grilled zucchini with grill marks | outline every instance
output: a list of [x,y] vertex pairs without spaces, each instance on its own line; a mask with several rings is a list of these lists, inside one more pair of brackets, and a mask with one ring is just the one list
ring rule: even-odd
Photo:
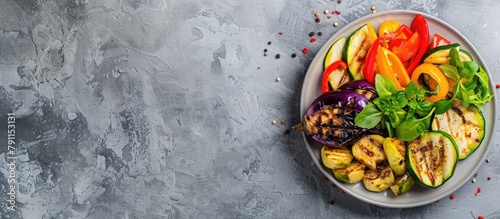
[[363,183],[366,189],[373,192],[381,192],[389,188],[393,183],[395,179],[394,176],[393,172],[389,165],[386,163],[380,165],[374,170],[369,169],[365,171],[363,181]]
[[366,166],[363,164],[356,161],[352,161],[346,168],[332,170],[336,179],[343,182],[350,183],[355,183],[360,181],[363,179]]
[[406,145],[405,142],[395,138],[385,138],[383,142],[383,148],[386,156],[390,166],[396,176],[402,175],[407,172],[405,162],[406,149]]
[[443,131],[425,131],[423,134],[413,141],[408,142],[407,149],[407,165],[410,173],[415,180],[428,187],[435,188],[440,186],[453,175],[458,159],[458,149],[452,137]]
[[361,138],[355,142],[351,149],[354,157],[358,161],[364,164],[372,170],[376,169],[378,163],[381,163],[387,160],[386,154],[384,152],[383,145],[384,137],[380,135],[374,134],[370,134],[372,135],[367,135]]
[[466,108],[465,108],[460,105],[459,105],[453,107],[443,114],[435,115],[435,116],[432,122],[432,130],[441,130],[451,135],[458,147],[459,153],[459,159],[462,160],[466,158],[478,148],[482,141],[485,135],[485,123],[484,118],[480,110],[476,106],[472,105]]
[[414,186],[415,182],[408,172],[403,175],[397,178],[390,187],[393,192],[396,196],[400,195],[408,191]]
[[321,155],[323,164],[328,168],[335,170],[336,169],[342,168],[346,168],[351,162],[353,158],[351,151],[347,148],[343,146],[334,147],[324,146],[323,146],[321,150]]

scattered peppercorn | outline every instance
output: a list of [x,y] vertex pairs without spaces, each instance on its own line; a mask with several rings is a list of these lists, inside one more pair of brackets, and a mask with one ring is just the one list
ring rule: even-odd
[[319,15],[319,12],[315,12],[314,16],[315,14],[315,17],[319,17],[320,13]]
[[311,43],[316,41],[317,40],[313,37],[311,37],[310,40]]
[[285,120],[281,120],[281,124],[285,124]]
[[477,177],[477,173],[473,175],[475,176],[473,177]]
[[330,12],[328,10],[324,10],[324,14],[328,14]]
[[478,216],[478,219],[484,219],[484,216]]
[[500,84],[496,84],[496,88],[499,89],[500,89]]
[[305,55],[306,54],[308,53],[308,49],[307,48],[303,48],[302,51]]
[[276,120],[272,120],[272,124],[275,125],[277,123]]
[[475,177],[473,180],[472,178],[472,183],[475,183],[476,181]]
[[260,67],[257,67],[257,69],[260,69]]
[[292,53],[291,56],[293,58],[297,57],[296,56],[296,53]]
[[491,177],[487,177],[488,182],[490,179],[491,181]]
[[376,10],[376,7],[375,6],[371,6],[371,10],[374,11]]
[[326,182],[328,182],[328,178],[326,177],[324,177],[323,181]]
[[268,57],[266,56],[268,56],[268,52],[264,52],[264,56]]
[[329,15],[328,13],[327,18],[330,19],[331,17],[330,13]]
[[322,32],[320,31],[316,34],[318,34],[318,36],[322,36]]
[[318,17],[317,16],[315,20],[317,24],[318,23],[320,22],[320,18]]
[[481,190],[478,186],[476,193],[480,193],[481,191]]
[[283,35],[283,32],[279,32],[279,35]]
[[340,15],[341,13],[341,11],[337,10],[336,9],[335,14]]
[[310,32],[309,35],[311,37],[312,37],[316,34],[314,32]]
[[339,192],[342,194],[345,192],[341,189],[339,189]]
[[269,42],[266,44],[271,45],[271,41],[267,41]]
[[374,10],[373,9],[372,13],[376,13],[378,11]]
[[332,199],[330,202],[331,205],[334,205],[335,203],[334,199],[333,201]]
[[342,3],[342,0],[337,0],[337,3],[340,4]]
[[280,82],[281,80],[280,76],[279,78],[278,76],[276,79],[276,82]]
[[286,130],[285,130],[284,134],[286,135],[290,134],[290,130],[288,129]]
[[451,199],[454,199],[455,197],[455,195],[453,194],[452,195],[451,194],[449,198]]
[[276,54],[275,58],[276,56],[276,59],[278,59],[282,56],[279,54],[280,53]]
[[332,25],[335,27],[336,27],[340,24],[337,22],[336,22]]
[[264,52],[268,52],[268,49],[264,49]]
[[436,202],[435,200],[435,203],[439,203],[440,201],[441,200],[437,200]]
[[486,159],[486,163],[489,163],[490,161],[490,159]]

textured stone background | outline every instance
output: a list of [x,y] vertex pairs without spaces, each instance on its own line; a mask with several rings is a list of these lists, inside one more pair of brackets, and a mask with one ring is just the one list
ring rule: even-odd
[[[455,192],[456,198],[413,209],[388,209],[366,204],[338,191],[325,181],[307,152],[301,135],[294,133],[284,134],[299,118],[299,101],[303,77],[314,55],[328,38],[349,22],[369,13],[373,4],[379,12],[394,9],[408,9],[429,13],[451,24],[471,40],[488,64],[494,80],[500,82],[499,4],[494,0],[425,0],[384,1],[344,0],[341,4],[328,0],[307,1],[263,0],[232,1],[228,0],[0,0],[0,153],[2,157],[7,154],[6,137],[7,112],[16,113],[17,167],[17,210],[9,211],[5,202],[1,203],[0,218],[374,218],[476,218],[479,214],[491,218],[500,218],[499,195],[500,178],[499,147],[495,142],[490,151],[490,161],[478,170],[478,182],[467,184]],[[316,24],[312,13],[326,9],[342,10],[341,16]],[[0,201],[7,197],[7,159],[0,159]],[[307,40],[309,31],[321,31],[325,34],[313,45]],[[300,51],[306,45],[311,52],[304,56]],[[264,47],[270,50],[269,58],[262,55]],[[474,197],[477,187],[481,187],[482,193]],[[294,52],[300,54],[294,60],[289,57]],[[333,21],[339,21],[339,28],[332,27]],[[273,56],[279,52],[283,57],[277,60]],[[281,83],[275,83],[275,77],[281,77]],[[278,121],[278,125],[270,125],[273,119]]]

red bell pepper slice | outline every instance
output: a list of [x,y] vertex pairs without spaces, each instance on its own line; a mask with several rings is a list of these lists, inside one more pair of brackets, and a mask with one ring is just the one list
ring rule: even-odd
[[415,32],[409,39],[404,42],[401,46],[390,49],[393,53],[394,52],[403,63],[409,60],[418,52],[421,45],[420,40],[419,33]]
[[375,84],[375,65],[377,52],[380,47],[382,42],[384,39],[381,37],[375,40],[372,44],[365,58],[365,62],[363,68],[363,75],[366,80],[371,84]]
[[334,62],[328,66],[325,70],[323,74],[321,85],[321,89],[322,93],[326,93],[330,91],[329,80],[328,80],[331,73],[338,69],[338,68],[347,69],[347,63],[341,60],[337,60],[339,61]]
[[438,46],[443,45],[448,45],[452,43],[447,39],[440,35],[436,33],[434,33],[433,37],[433,41],[431,43],[429,47],[429,51],[430,50]]
[[395,39],[391,41],[390,41],[388,49],[392,51],[397,48],[402,46],[406,41],[405,39],[399,38],[400,39]]
[[412,74],[414,70],[420,63],[423,56],[426,52],[428,47],[430,35],[429,37],[429,30],[428,25],[425,19],[422,15],[418,14],[417,14],[414,19],[411,25],[411,30],[418,33],[420,37],[420,46],[417,53],[414,57],[411,58],[411,61],[409,66],[407,70],[408,74]]

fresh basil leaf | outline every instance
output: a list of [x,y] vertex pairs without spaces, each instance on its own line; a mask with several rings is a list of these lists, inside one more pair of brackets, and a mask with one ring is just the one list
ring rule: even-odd
[[375,79],[375,87],[379,97],[386,98],[390,98],[391,94],[398,89],[397,88],[396,86],[391,80],[384,76],[380,74],[376,74]]
[[408,102],[408,99],[405,92],[401,90],[399,90],[394,92],[393,92],[391,96],[392,104],[392,109],[400,109],[406,106]]
[[458,50],[452,48],[449,53],[450,59],[449,64],[456,67],[459,73],[464,67],[464,65],[463,63],[460,59]]
[[478,71],[479,67],[477,63],[473,61],[465,61],[463,62],[464,68],[466,71],[465,78],[469,79]]
[[357,126],[363,128],[373,128],[379,123],[382,118],[383,115],[381,111],[372,103],[368,103],[362,111],[356,116],[354,121]]
[[392,127],[398,127],[401,123],[401,122],[405,121],[405,118],[407,113],[405,110],[401,109],[398,110],[391,113],[388,113],[387,116]]
[[452,108],[452,104],[453,100],[451,99],[449,100],[441,100],[433,104],[435,108],[434,113],[437,114],[442,114],[446,112],[450,109]]
[[421,116],[425,116],[429,114],[431,111],[434,105],[434,103],[427,101],[421,101],[423,102],[419,102],[418,106],[415,111],[416,111],[417,114]]
[[[462,95],[461,98],[461,105],[466,108],[469,106],[469,101],[471,93],[466,89],[462,86],[461,95]],[[472,95],[474,95],[474,94],[472,90]]]
[[425,117],[418,119],[415,117],[413,117],[402,122],[396,129],[396,134],[397,138],[403,141],[411,141],[415,139],[419,136],[426,130],[428,129],[430,125],[430,121],[432,117],[432,109],[430,114]]
[[390,100],[385,98],[380,97],[376,99],[372,102],[383,112],[390,110],[392,105]]
[[439,66],[439,67],[444,74],[451,79],[455,81],[461,80],[460,79],[460,77],[458,71],[456,67],[449,64],[443,64]]
[[418,89],[419,89],[416,83],[412,81],[410,81],[407,85],[405,89],[406,94],[407,98],[414,98],[416,97],[418,93]]

